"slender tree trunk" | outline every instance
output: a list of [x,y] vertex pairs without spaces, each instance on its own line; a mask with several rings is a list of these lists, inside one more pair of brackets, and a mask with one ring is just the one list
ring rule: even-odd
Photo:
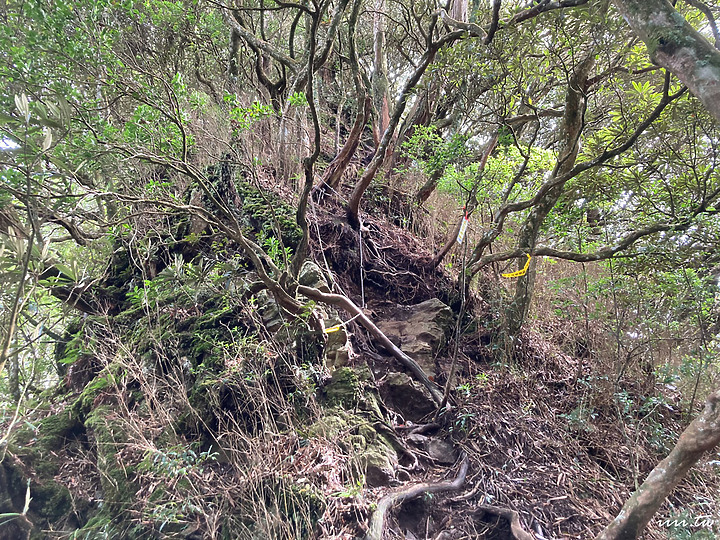
[[[388,147],[405,109],[410,93],[417,85],[428,66],[434,59],[440,44],[435,43],[426,51],[412,75],[406,82],[400,95],[394,107],[393,114],[373,158],[350,195],[347,208],[347,216],[349,224],[356,230],[360,228],[360,219],[359,215],[360,203],[363,195],[385,160]],[[448,39],[443,43],[449,43]]]
[[468,22],[468,0],[453,0],[450,10],[449,16],[454,19],[465,23]]
[[354,80],[356,97],[358,109],[355,121],[347,140],[338,154],[329,165],[324,174],[321,182],[314,194],[318,200],[322,198],[326,192],[338,189],[342,177],[359,145],[361,137],[367,121],[371,114],[372,101],[367,92],[360,73],[355,42],[355,30],[359,11],[360,1],[355,1],[349,21],[349,57]]
[[19,373],[20,369],[19,358],[17,354],[11,354],[11,346],[14,339],[17,328],[17,323],[21,312],[25,303],[25,287],[28,275],[30,262],[32,257],[32,251],[37,229],[33,224],[32,231],[28,236],[26,248],[22,261],[22,268],[14,298],[9,311],[8,323],[0,351],[0,374],[7,364],[9,390],[15,402],[19,402],[21,397],[19,378]]
[[239,72],[238,63],[238,58],[241,41],[241,37],[235,30],[231,30],[230,35],[230,42],[228,64],[228,81],[231,92],[235,87],[235,86]]
[[370,115],[371,109],[371,100],[368,96],[358,110],[355,121],[347,140],[338,154],[328,166],[321,182],[317,189],[317,195],[319,200],[327,191],[334,191],[338,189],[342,176],[356,151],[367,119]]
[[440,179],[444,175],[445,168],[440,168],[432,173],[428,179],[418,191],[415,198],[417,203],[421,205],[426,201],[435,190],[437,186]]
[[380,138],[387,128],[390,122],[389,97],[389,86],[387,70],[387,58],[385,50],[385,0],[376,0],[373,21],[373,41],[374,61],[372,77],[372,84],[373,102],[377,116],[373,131],[376,147],[380,145]]
[[392,156],[387,167],[392,172],[402,161],[402,145],[413,135],[416,125],[428,126],[431,120],[432,96],[436,91],[432,88],[436,85],[433,80],[429,85],[429,89],[418,95],[412,107],[400,126],[398,136],[392,151]]
[[[473,193],[470,201],[466,205],[464,214],[458,221],[456,225],[447,238],[444,246],[432,260],[431,265],[434,268],[439,265],[455,244],[465,215],[471,214],[475,209],[477,202]],[[498,137],[497,131],[488,144],[484,152],[478,168],[478,174],[481,175],[489,157],[497,145]]]
[[[579,64],[568,83],[564,115],[561,127],[558,160],[553,173],[553,177],[561,177],[573,168],[579,151],[579,141],[583,126],[586,103],[585,89],[589,74],[594,65],[594,52],[591,52],[584,61]],[[506,310],[506,320],[508,336],[513,337],[518,334],[528,313],[534,289],[536,264],[534,257],[526,274],[518,279],[513,300]],[[541,225],[564,192],[564,182],[550,190],[531,210],[520,232],[518,246],[524,253],[531,253],[535,246]],[[526,262],[524,258],[519,263],[521,268]]]
[[[392,171],[400,163],[402,148],[402,143],[412,136],[415,126],[428,126],[433,120],[433,114],[440,90],[440,85],[437,78],[433,78],[429,83],[425,92],[418,96],[412,108],[400,128],[398,136],[392,150],[392,158],[388,165],[388,170]],[[454,19],[464,23],[468,22],[468,0],[453,0],[450,11],[450,16]],[[434,188],[426,184],[416,196],[419,202],[426,201]]]
[[616,518],[599,536],[595,540],[632,540],[637,538],[668,495],[683,479],[704,453],[710,451],[720,444],[720,389],[709,397],[703,411],[686,429],[669,455],[654,468],[643,483],[625,504]]

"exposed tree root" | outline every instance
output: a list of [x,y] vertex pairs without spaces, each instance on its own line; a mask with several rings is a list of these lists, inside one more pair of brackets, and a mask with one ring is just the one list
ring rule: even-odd
[[518,511],[487,505],[479,505],[474,513],[479,514],[489,514],[496,515],[503,519],[507,520],[510,525],[511,532],[516,540],[535,540],[534,536],[524,530],[520,523]]
[[457,477],[452,482],[424,483],[416,484],[402,491],[390,494],[382,498],[379,502],[375,511],[372,516],[369,529],[365,540],[381,540],[382,538],[386,515],[391,508],[403,502],[420,496],[429,493],[436,493],[446,491],[456,491],[460,489],[464,483],[467,475],[469,464],[468,455],[463,453],[461,466]]
[[352,314],[371,334],[385,348],[406,367],[407,367],[416,378],[420,382],[427,388],[436,403],[441,403],[443,396],[439,388],[431,381],[417,362],[399,349],[351,300],[343,295],[324,293],[312,287],[298,286],[297,292],[313,300],[341,308]]

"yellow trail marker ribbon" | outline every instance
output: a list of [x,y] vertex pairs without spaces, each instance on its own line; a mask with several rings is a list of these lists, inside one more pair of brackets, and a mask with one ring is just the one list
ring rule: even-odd
[[346,322],[341,322],[340,324],[327,328],[324,329],[324,333],[328,334],[331,333],[336,332],[340,330],[345,326],[354,320],[362,314],[358,313]]
[[526,253],[527,259],[525,266],[520,270],[510,273],[506,273],[502,274],[501,273],[502,277],[509,278],[521,277],[525,275],[529,267],[531,259],[531,255],[527,254]]

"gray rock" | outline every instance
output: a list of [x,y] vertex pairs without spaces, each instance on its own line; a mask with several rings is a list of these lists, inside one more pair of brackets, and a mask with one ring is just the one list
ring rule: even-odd
[[392,372],[388,374],[380,384],[379,389],[384,402],[402,415],[407,420],[414,421],[418,421],[427,415],[435,411],[436,405],[427,389],[403,373]]
[[399,306],[384,319],[378,322],[377,326],[396,344],[419,364],[428,375],[435,375],[435,356],[440,348],[444,347],[446,340],[446,335],[452,326],[453,318],[452,310],[439,299],[434,298],[413,306]]
[[[346,366],[349,360],[349,354],[350,348],[348,342],[348,336],[346,330],[341,324],[342,321],[335,310],[330,308],[322,307],[321,309],[326,328],[330,328],[340,325],[339,329],[327,334],[327,341],[325,349],[326,361],[329,368],[336,368]],[[317,264],[310,260],[306,260],[301,267],[298,277],[298,284],[315,288],[325,293],[331,292],[322,270]]]
[[261,290],[256,296],[256,303],[258,312],[265,326],[270,333],[274,333],[278,331],[285,322],[275,300],[267,290]]
[[428,444],[427,451],[431,458],[440,464],[451,465],[455,463],[458,457],[458,450],[450,443],[441,439],[436,439],[432,438]]
[[398,457],[390,441],[376,431],[371,424],[360,416],[348,411],[336,410],[335,414],[326,415],[308,429],[311,436],[321,436],[335,442],[352,455],[352,468],[364,476],[368,486],[373,487],[387,486],[395,481],[395,476],[398,465]]
[[340,323],[342,322],[336,311],[328,309],[328,315],[325,319],[326,328],[339,327],[338,329],[327,334],[327,340],[325,349],[326,361],[327,366],[331,368],[339,368],[348,365],[350,348],[348,342],[348,336],[344,326]]
[[411,434],[406,437],[406,440],[417,447],[421,449],[425,449],[427,445],[429,440],[426,436],[419,434]]
[[298,277],[298,283],[304,286],[316,288],[322,292],[327,293],[331,292],[323,273],[320,267],[315,263],[309,260],[306,260],[301,267]]

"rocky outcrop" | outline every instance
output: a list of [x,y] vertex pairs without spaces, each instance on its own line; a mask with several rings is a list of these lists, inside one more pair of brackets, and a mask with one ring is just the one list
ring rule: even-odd
[[399,306],[384,319],[376,323],[380,330],[399,346],[402,351],[414,359],[430,377],[436,374],[435,364],[435,355],[445,345],[447,333],[450,329],[453,318],[452,310],[436,297],[419,304],[410,306]]
[[437,406],[427,389],[404,373],[390,373],[379,382],[380,394],[385,404],[402,415],[405,420],[418,421],[435,411]]
[[331,379],[322,389],[322,401],[331,409],[309,429],[311,436],[326,438],[335,442],[352,457],[352,462],[346,474],[352,477],[364,477],[368,485],[374,487],[389,485],[395,481],[399,463],[397,454],[390,434],[377,429],[375,425],[385,423],[372,382],[372,375],[367,367],[354,368],[342,367],[335,370]]
[[[348,335],[336,310],[325,306],[317,306],[323,311],[322,316],[325,323],[325,327],[333,330],[326,334],[325,355],[328,367],[337,368],[347,365],[349,358],[349,352]],[[315,288],[324,293],[331,293],[330,289],[321,268],[310,260],[304,262],[298,276],[298,284]]]

